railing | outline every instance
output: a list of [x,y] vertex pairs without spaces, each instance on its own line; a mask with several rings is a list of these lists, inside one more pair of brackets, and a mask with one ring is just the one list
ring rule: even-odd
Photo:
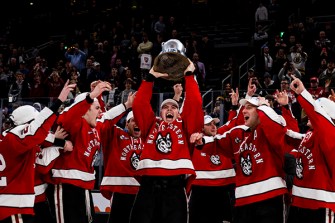
[[229,75],[222,80],[221,85],[221,90],[224,90],[224,84],[226,80],[230,78],[230,83],[232,86],[232,75],[231,74]]
[[211,97],[212,101],[211,99],[210,102],[205,105],[203,105],[203,108],[207,109],[209,106],[213,104],[213,89],[209,89],[209,90],[205,92],[202,96],[202,100],[204,104],[205,99],[204,101],[205,96],[209,94],[210,93],[211,93]]
[[250,57],[243,63],[239,66],[239,73],[238,84],[239,90],[241,86],[240,85],[241,79],[244,78],[245,75],[247,75],[248,70],[255,67],[256,62],[256,58],[255,55],[253,55]]

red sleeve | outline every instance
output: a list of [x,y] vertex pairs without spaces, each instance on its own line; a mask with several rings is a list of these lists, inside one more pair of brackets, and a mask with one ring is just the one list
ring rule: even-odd
[[283,156],[284,154],[284,148],[286,128],[284,126],[284,122],[283,117],[279,115],[271,108],[267,106],[260,106],[257,108],[258,116],[259,114],[260,123],[259,125],[263,132],[269,145],[271,145],[271,147],[278,155]]
[[228,120],[232,120],[236,115],[237,117],[237,113],[238,114],[236,110],[230,110],[228,114]]
[[[312,124],[313,128],[319,139],[320,147],[327,161],[328,165],[333,165],[334,161],[333,159],[335,156],[335,140],[333,140],[335,137],[335,125],[331,119],[320,106],[315,103],[315,101],[309,92],[305,89],[298,97],[298,101],[302,107],[305,111]],[[335,165],[333,171],[335,174]]]
[[101,118],[101,119],[98,120],[97,124],[96,129],[100,132],[102,140],[106,141],[110,137],[113,135],[114,135],[114,129],[115,129],[114,125],[116,125],[119,120],[123,117],[126,111],[126,109],[124,105],[122,104],[118,104],[120,105],[115,106],[109,110],[104,113]]
[[287,128],[287,129],[291,129],[292,131],[299,132],[300,130],[298,125],[298,121],[296,119],[293,115],[290,109],[286,108],[285,106],[281,106],[282,115],[286,122]]
[[190,76],[185,76],[185,100],[181,110],[181,115],[183,122],[184,127],[186,131],[185,134],[188,139],[190,138],[191,134],[202,131],[204,124],[203,120],[204,120],[203,116],[202,103],[202,99],[198,84],[197,83],[194,76],[192,75],[188,75]]
[[70,106],[65,108],[61,114],[59,116],[57,120],[57,124],[61,125],[67,132],[71,134],[72,133],[78,131],[79,128],[82,122],[81,121],[82,117],[87,111],[90,108],[91,104],[87,102],[85,94],[82,94],[76,97],[77,101]]
[[223,154],[225,156],[230,159],[232,159],[234,158],[234,154],[233,150],[234,150],[232,142],[232,134],[236,134],[237,133],[235,132],[240,130],[234,128],[221,134],[218,134],[214,137],[204,137],[205,141],[205,145],[209,144],[207,143],[212,144],[216,147],[216,151]]
[[43,143],[48,134],[51,127],[56,119],[56,115],[48,108],[44,108],[36,118],[30,124],[19,126],[11,130],[8,134],[9,139],[6,135],[2,140],[11,140],[11,144],[14,146],[17,145],[17,148],[22,148],[22,152],[24,152],[28,149],[34,148],[34,145],[39,145]]
[[134,114],[134,118],[137,124],[141,130],[141,134],[143,138],[147,138],[148,135],[151,127],[154,122],[155,122],[156,118],[155,114],[152,109],[150,101],[151,101],[152,94],[153,82],[148,82],[144,80],[143,80],[138,91],[137,90],[136,96],[134,100],[132,108]]

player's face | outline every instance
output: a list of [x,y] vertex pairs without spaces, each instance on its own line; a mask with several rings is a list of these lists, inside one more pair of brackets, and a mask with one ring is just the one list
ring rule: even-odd
[[206,136],[212,136],[216,135],[217,131],[217,127],[214,120],[209,123],[207,124],[204,124],[204,128],[203,131]]
[[95,127],[97,122],[97,118],[101,115],[102,111],[99,103],[97,102],[99,101],[94,101],[90,107],[89,109],[84,116],[84,118],[91,127]]
[[244,108],[243,110],[243,114],[246,127],[247,126],[253,129],[259,124],[259,119],[257,111],[257,107],[249,103],[246,103]]
[[167,103],[162,107],[161,112],[161,118],[166,122],[170,123],[177,119],[179,115],[179,111],[177,106],[171,103]]
[[139,138],[141,134],[141,132],[134,119],[135,118],[131,118],[126,124],[126,126],[130,135],[136,138]]

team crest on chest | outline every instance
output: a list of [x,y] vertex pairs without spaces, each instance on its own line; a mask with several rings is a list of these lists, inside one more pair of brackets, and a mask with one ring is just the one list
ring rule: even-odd
[[302,179],[303,177],[303,165],[301,157],[299,158],[297,158],[296,161],[296,175],[298,179]]
[[132,168],[136,170],[137,169],[140,158],[140,155],[135,153],[135,152],[131,155],[130,159],[131,165]]
[[221,163],[221,161],[219,155],[211,155],[210,157],[210,161],[215,165],[220,165]]
[[241,156],[240,159],[240,164],[242,171],[244,175],[249,176],[252,174],[252,162],[249,154],[248,153],[247,157],[245,157]]
[[240,143],[241,141],[237,136],[234,141],[235,141],[236,144]]
[[156,140],[156,148],[159,152],[164,153],[166,154],[171,152],[172,151],[171,146],[172,148],[172,143],[170,134],[169,133],[164,137],[159,133]]

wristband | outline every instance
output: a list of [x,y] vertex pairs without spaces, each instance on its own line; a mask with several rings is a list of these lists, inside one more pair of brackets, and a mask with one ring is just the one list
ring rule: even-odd
[[58,112],[58,110],[60,106],[61,106],[63,102],[59,99],[57,98],[50,107],[50,111],[51,109],[56,115]]
[[65,146],[65,140],[63,139],[55,138],[54,143],[52,143],[56,146],[63,147]]
[[156,77],[150,73],[149,72],[145,74],[144,79],[145,80],[148,82],[154,82],[154,81]]
[[193,72],[189,71],[188,70],[185,74],[185,76],[189,76],[193,75]]
[[89,93],[87,93],[86,97],[86,101],[90,104],[92,104],[94,101],[95,100],[91,98]]

